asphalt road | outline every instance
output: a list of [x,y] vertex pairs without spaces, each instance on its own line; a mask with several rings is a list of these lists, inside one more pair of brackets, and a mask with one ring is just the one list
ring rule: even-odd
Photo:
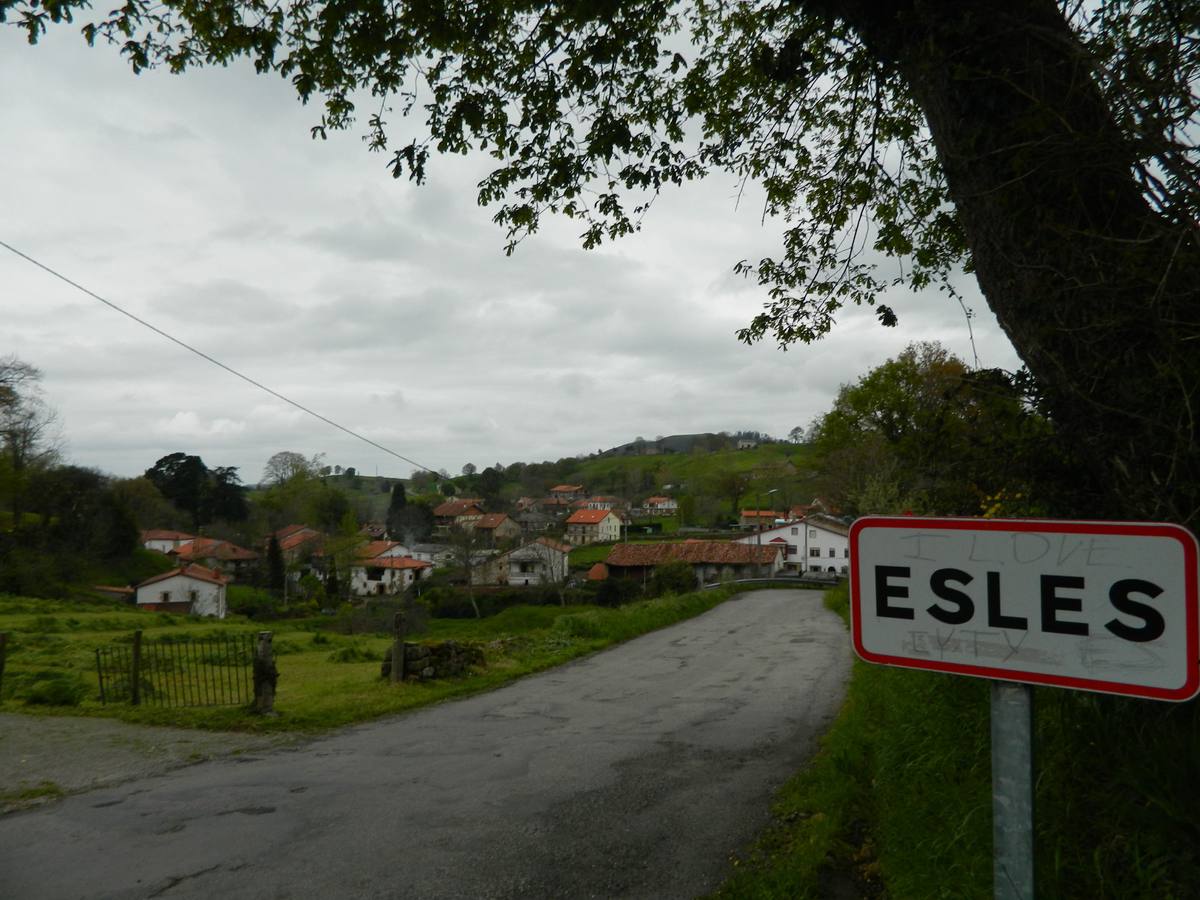
[[804,762],[840,705],[851,656],[841,619],[822,608],[819,591],[774,590],[744,594],[705,615],[496,691],[351,729],[298,748],[227,758],[67,798],[61,803],[0,818],[0,898],[420,898],[693,898],[720,885],[730,857],[766,824],[772,792]]

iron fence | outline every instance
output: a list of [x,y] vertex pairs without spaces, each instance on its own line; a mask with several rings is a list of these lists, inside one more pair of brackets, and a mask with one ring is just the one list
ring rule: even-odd
[[256,639],[252,633],[177,640],[143,641],[139,630],[130,644],[117,644],[95,649],[101,701],[105,704],[123,702],[173,708],[182,707],[249,705],[255,698],[253,673]]

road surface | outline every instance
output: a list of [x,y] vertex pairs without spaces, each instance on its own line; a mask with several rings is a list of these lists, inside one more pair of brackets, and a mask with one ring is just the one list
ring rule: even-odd
[[772,792],[804,762],[839,707],[851,660],[842,620],[823,608],[817,591],[773,590],[743,594],[704,615],[495,691],[343,731],[301,747],[227,758],[71,797],[57,804],[0,818],[0,897],[27,900],[42,898],[511,898],[691,898],[716,888],[727,874],[728,858],[766,825]]

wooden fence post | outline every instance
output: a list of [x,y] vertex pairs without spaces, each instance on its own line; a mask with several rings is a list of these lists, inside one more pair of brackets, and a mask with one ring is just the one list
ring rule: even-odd
[[403,612],[395,612],[393,622],[394,640],[392,650],[390,680],[393,684],[403,682],[405,661],[404,654],[405,621]]
[[131,668],[131,705],[140,705],[141,650],[143,631],[135,630],[133,637]]
[[3,698],[2,690],[3,682],[3,677],[6,659],[6,648],[8,637],[8,632],[0,632],[0,702]]
[[253,662],[253,671],[255,698],[254,703],[254,711],[259,714],[272,716],[276,715],[274,708],[274,700],[278,677],[278,671],[274,661],[272,645],[272,632],[263,631],[258,633],[258,640]]

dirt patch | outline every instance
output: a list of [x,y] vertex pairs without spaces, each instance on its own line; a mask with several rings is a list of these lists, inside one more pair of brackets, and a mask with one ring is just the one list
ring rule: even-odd
[[141,726],[108,719],[30,716],[0,713],[0,815],[72,794],[158,774],[213,758],[292,746],[303,740],[293,735],[252,735],[224,732],[207,732],[156,726]]

